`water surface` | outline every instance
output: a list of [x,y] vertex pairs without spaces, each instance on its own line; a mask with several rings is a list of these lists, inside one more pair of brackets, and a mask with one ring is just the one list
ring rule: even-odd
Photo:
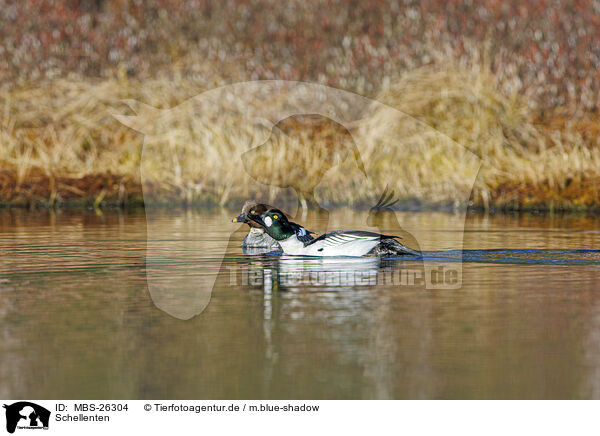
[[[462,217],[443,213],[397,213],[398,221],[420,243],[424,258],[397,260],[352,259],[323,261],[265,255],[245,256],[239,248],[246,228],[229,222],[235,211],[169,211],[157,216],[149,234],[144,211],[67,212],[0,210],[0,398],[117,399],[324,398],[600,398],[600,236],[598,218],[581,216],[536,216],[528,215],[468,216],[464,233]],[[198,315],[182,321],[163,309],[186,301],[176,290],[157,303],[149,291],[147,275],[166,280],[187,277],[200,283],[207,277],[218,275],[207,307]],[[373,277],[402,277],[400,271],[422,271],[426,266],[460,264],[463,284],[457,289],[427,289],[418,283],[373,282]],[[320,216],[306,217],[306,226],[318,232],[331,228],[364,228],[366,213],[341,210],[330,213],[328,224]],[[199,252],[184,243],[198,239],[198,223],[212,223],[204,247],[229,241],[223,261],[207,249]],[[160,247],[173,255],[154,260],[154,247]],[[394,232],[397,223],[391,219],[380,231]]]

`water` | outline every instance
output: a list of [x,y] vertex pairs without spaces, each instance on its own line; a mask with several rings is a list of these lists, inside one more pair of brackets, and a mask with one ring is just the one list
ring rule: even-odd
[[[468,216],[463,240],[461,217],[442,213],[397,213],[398,220],[422,247],[423,258],[379,262],[373,259],[319,260],[241,254],[240,244],[246,229],[229,221],[234,211],[174,211],[161,213],[148,225],[143,212],[0,211],[0,398],[84,399],[161,398],[193,399],[414,398],[600,398],[600,263],[598,217],[509,215]],[[418,283],[373,283],[372,278],[391,277],[402,281],[401,271],[423,271],[427,268],[461,266],[462,286],[456,289],[426,289]],[[208,306],[195,317],[197,295],[177,287],[162,293],[153,290],[153,283],[202,283],[217,276]],[[366,212],[340,211],[330,213],[329,228],[353,228],[365,222]],[[307,228],[319,231],[327,229],[323,217],[313,216],[306,219]],[[381,231],[395,232],[395,220],[383,221]],[[224,261],[214,255],[227,240]],[[192,317],[185,321],[169,312]],[[193,248],[202,239],[202,251]]]

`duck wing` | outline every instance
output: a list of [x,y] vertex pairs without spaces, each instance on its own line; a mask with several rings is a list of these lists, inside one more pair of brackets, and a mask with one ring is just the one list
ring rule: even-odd
[[304,243],[306,247],[319,241],[323,241],[324,246],[337,246],[356,241],[391,239],[399,238],[396,236],[388,235],[384,235],[377,233],[365,231],[349,231],[339,230],[325,233],[316,238]]
[[302,226],[298,224],[293,222],[289,222],[290,225],[294,230],[297,238],[306,245],[306,244],[311,242],[314,238],[310,234],[315,232],[309,231]]

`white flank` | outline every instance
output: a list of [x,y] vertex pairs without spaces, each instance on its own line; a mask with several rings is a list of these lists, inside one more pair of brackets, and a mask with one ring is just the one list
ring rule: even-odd
[[333,256],[363,256],[381,242],[379,236],[366,236],[347,234],[335,234],[323,240],[318,241],[305,247],[303,243],[297,239],[295,235],[283,241],[279,242],[285,254],[292,255],[300,255],[326,257]]

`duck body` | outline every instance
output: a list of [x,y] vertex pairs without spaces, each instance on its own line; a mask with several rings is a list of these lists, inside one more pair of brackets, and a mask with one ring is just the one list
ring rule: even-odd
[[269,248],[275,250],[281,250],[280,244],[265,232],[264,229],[255,228],[251,227],[248,234],[244,238],[242,244],[242,248]]
[[271,209],[260,215],[249,214],[248,218],[263,226],[266,232],[278,242],[282,249],[284,254],[295,255],[327,257],[332,256],[384,256],[407,255],[419,255],[416,251],[405,246],[396,240],[396,236],[386,235],[372,232],[352,230],[348,231],[340,230],[326,233],[316,238],[305,239],[300,237],[295,227],[303,228],[295,223],[289,222],[285,216],[278,209]]
[[377,233],[362,231],[343,231],[339,230],[326,233],[307,243],[302,242],[294,235],[286,239],[278,242],[285,254],[294,255],[317,256],[327,257],[330,256],[378,256],[400,254],[414,254],[405,247],[394,239],[394,236],[382,235]]

